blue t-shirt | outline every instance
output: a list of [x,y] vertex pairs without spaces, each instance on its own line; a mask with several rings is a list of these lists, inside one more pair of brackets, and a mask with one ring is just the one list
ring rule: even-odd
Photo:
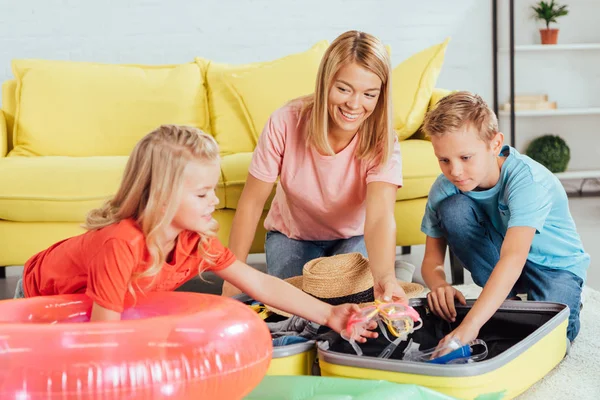
[[584,249],[573,219],[569,211],[567,195],[560,181],[545,167],[509,146],[504,146],[500,154],[506,157],[502,166],[499,180],[494,187],[484,191],[476,191],[462,192],[443,175],[439,176],[431,188],[421,229],[426,235],[436,238],[443,237],[436,210],[441,201],[453,195],[461,193],[474,200],[484,211],[497,231],[504,236],[510,227],[519,226],[534,227],[536,231],[528,256],[528,260],[538,265],[554,269],[568,270],[585,280],[590,258]]

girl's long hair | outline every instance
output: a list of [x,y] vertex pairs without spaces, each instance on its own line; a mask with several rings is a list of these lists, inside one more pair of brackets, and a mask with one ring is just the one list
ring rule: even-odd
[[[211,136],[194,127],[171,125],[163,125],[148,134],[137,143],[127,162],[121,184],[116,194],[100,208],[92,210],[87,216],[84,228],[91,230],[99,229],[130,218],[136,221],[144,235],[148,251],[151,257],[150,265],[144,271],[133,276],[128,289],[134,294],[132,285],[138,278],[155,276],[160,272],[168,254],[160,245],[160,233],[171,223],[181,199],[184,179],[184,171],[188,162],[193,161],[207,163],[219,161],[218,145]],[[198,249],[202,260],[211,264],[213,256],[206,251],[206,244],[211,236],[215,236],[219,226],[214,219],[207,232],[199,232],[200,238]],[[199,273],[202,264],[201,260],[199,264]]]

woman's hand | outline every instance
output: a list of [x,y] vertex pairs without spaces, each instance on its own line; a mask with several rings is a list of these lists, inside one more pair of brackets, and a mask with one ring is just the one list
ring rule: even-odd
[[466,305],[466,301],[463,294],[449,284],[443,284],[432,290],[427,294],[427,298],[429,309],[436,315],[449,322],[454,322],[456,319],[456,309],[454,303],[454,299],[457,299],[462,305]]
[[375,281],[374,291],[375,299],[379,299],[387,302],[392,301],[397,301],[404,304],[408,304],[408,299],[406,294],[402,288],[399,284],[398,281],[394,275],[390,275]]
[[[355,304],[344,304],[336,306],[332,306],[330,315],[325,324],[331,328],[331,329],[341,334],[344,333],[347,338],[353,333],[346,331],[347,325],[350,318],[354,313],[360,311],[360,307]],[[375,338],[379,335],[375,332],[371,331],[377,327],[376,321],[370,321],[366,327],[367,329],[359,333],[357,337],[352,337],[356,342],[365,343],[367,338]]]

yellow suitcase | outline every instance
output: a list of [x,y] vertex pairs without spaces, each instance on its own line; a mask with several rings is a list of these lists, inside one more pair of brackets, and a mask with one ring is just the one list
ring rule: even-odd
[[[316,365],[315,362],[317,350],[314,340],[301,343],[292,344],[283,346],[274,346],[273,353],[271,362],[266,375],[280,376],[283,375],[295,376],[304,375],[311,375]],[[241,294],[233,297],[233,298],[250,306],[255,301],[245,294]],[[259,312],[263,319],[267,317]]]
[[272,376],[281,375],[290,375],[294,376],[303,375],[311,375],[314,367],[316,355],[316,348],[314,340],[309,342],[293,344],[291,345],[274,347],[272,360],[268,369],[267,374]]
[[[489,356],[482,361],[465,364],[441,365],[401,360],[403,350],[409,342],[402,342],[389,359],[376,358],[377,353],[389,342],[385,340],[378,349],[376,345],[362,356],[358,356],[347,342],[340,338],[332,343],[318,342],[318,361],[322,376],[370,379],[421,385],[459,399],[473,399],[480,395],[501,393],[503,398],[515,398],[554,368],[566,355],[570,346],[566,334],[569,312],[567,305],[555,303],[522,301],[506,301],[481,330],[478,337],[488,344]],[[431,341],[420,350],[436,347],[432,339],[439,340],[459,323],[472,306],[474,300],[469,301],[467,306],[457,306],[457,322],[452,324],[443,322],[428,311],[425,299],[412,299],[411,304],[420,314],[424,322],[423,327],[412,335],[413,339],[423,329],[422,335],[431,335]]]

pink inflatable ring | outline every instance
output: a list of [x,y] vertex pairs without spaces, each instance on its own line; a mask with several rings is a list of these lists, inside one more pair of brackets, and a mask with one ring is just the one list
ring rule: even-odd
[[180,292],[161,292],[138,296],[137,304],[123,313],[122,321],[88,323],[92,302],[86,295],[67,295],[0,301],[0,398],[20,400],[49,399],[147,399],[163,398],[186,399],[239,399],[249,393],[261,380],[267,371],[272,353],[271,336],[264,322],[247,306],[235,300],[212,295]]

